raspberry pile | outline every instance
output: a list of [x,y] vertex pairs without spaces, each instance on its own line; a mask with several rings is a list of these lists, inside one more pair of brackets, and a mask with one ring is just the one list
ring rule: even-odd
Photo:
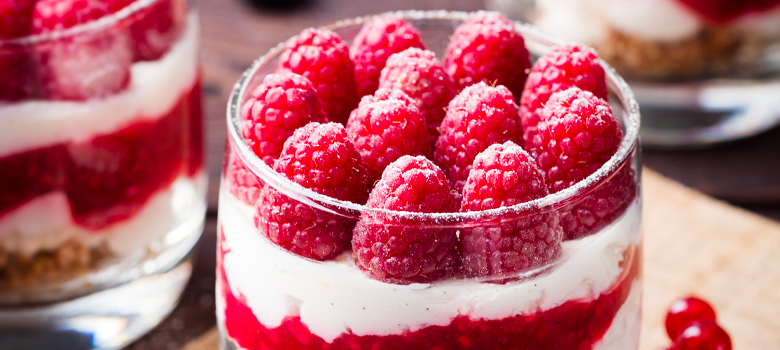
[[525,47],[524,38],[514,29],[514,24],[502,15],[494,12],[479,11],[471,15],[464,23],[457,27],[446,50],[445,59],[445,69],[453,78],[460,90],[481,81],[486,83],[505,86],[518,98],[520,97],[527,77],[527,70],[531,67],[529,53]]
[[358,98],[356,88],[356,81],[353,61],[349,58],[349,48],[333,31],[316,29],[307,29],[286,43],[285,50],[280,57],[280,67],[282,71],[287,71],[304,76],[312,82],[323,104],[325,112],[330,120],[344,124],[353,108],[357,105]]
[[597,98],[607,100],[607,90],[604,69],[599,63],[596,53],[590,48],[580,45],[567,45],[554,48],[541,57],[533,66],[526,82],[526,86],[520,101],[520,113],[523,129],[524,145],[531,145],[537,129],[536,125],[541,121],[541,113],[550,96],[553,92],[565,90],[573,86],[592,92]]
[[[273,169],[282,176],[304,187],[321,194],[341,200],[357,203],[364,203],[368,194],[368,183],[366,171],[362,164],[361,157],[347,136],[346,130],[340,124],[334,123],[322,124],[313,122],[299,129],[286,141],[280,157],[274,164]],[[255,205],[255,224],[269,239],[278,245],[296,254],[316,260],[325,260],[335,257],[347,248],[355,222],[351,220],[303,204],[279,192],[271,186],[264,186]]]
[[393,54],[401,52],[409,48],[425,48],[421,40],[419,31],[404,20],[394,16],[382,15],[363,26],[355,38],[350,49],[350,56],[355,65],[355,78],[358,83],[358,97],[373,94],[376,90],[379,84],[380,75],[389,57]]
[[[355,228],[352,246],[357,266],[371,277],[385,282],[402,284],[427,282],[438,279],[452,270],[457,259],[456,248],[457,239],[455,229],[445,228],[420,228],[397,225],[398,218],[368,211],[363,216]],[[454,212],[456,208],[448,182],[442,170],[425,157],[403,156],[388,166],[369,196],[366,207],[399,211],[427,213],[439,213]]]
[[[602,167],[616,152],[624,135],[608,104],[604,70],[592,49],[571,45],[552,50],[536,63],[526,83],[526,72],[531,63],[522,38],[507,19],[495,13],[477,12],[455,30],[443,66],[432,51],[423,50],[418,31],[402,19],[384,15],[365,25],[349,50],[335,33],[325,30],[307,29],[287,43],[277,74],[269,75],[242,107],[242,135],[252,150],[283,177],[321,194],[367,206],[357,220],[316,209],[283,195],[272,186],[266,186],[243,165],[230,163],[227,168],[231,194],[247,204],[254,204],[256,225],[272,242],[296,254],[318,260],[333,259],[351,246],[356,266],[371,278],[395,284],[426,283],[448,276],[499,277],[498,282],[511,280],[513,275],[541,267],[559,258],[562,241],[590,235],[622,214],[636,195],[635,175],[630,158],[557,210],[524,208],[521,212],[510,210],[478,226],[456,229],[420,223],[400,212],[425,213],[481,212],[531,202],[575,185]],[[360,94],[366,94],[355,108],[349,103]],[[329,119],[347,124],[318,124]],[[522,109],[515,102],[521,96]]]
[[347,124],[347,132],[362,156],[364,164],[368,170],[370,179],[372,183],[380,178],[385,168],[392,162],[404,155],[415,155],[430,156],[429,142],[426,122],[415,101],[400,90],[379,89],[374,95],[364,96],[359,105],[351,114]]
[[445,115],[447,105],[456,93],[454,82],[432,51],[411,48],[390,56],[385,67],[382,71],[379,83],[380,88],[387,88],[398,89],[404,92],[416,101],[428,125],[428,131],[431,147],[433,147],[439,135],[438,129]]
[[[110,96],[126,90],[130,81],[130,68],[133,62],[158,60],[165,54],[182,35],[187,21],[188,4],[186,0],[159,0],[106,27],[81,31],[31,44],[19,45],[1,45],[0,58],[0,101],[14,101],[28,99],[63,100],[79,101]],[[34,34],[45,34],[85,25],[115,14],[137,0],[0,0],[0,40],[14,39]]]

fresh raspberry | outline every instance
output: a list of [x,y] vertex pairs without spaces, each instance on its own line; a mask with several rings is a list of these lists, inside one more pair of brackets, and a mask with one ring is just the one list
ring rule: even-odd
[[394,16],[384,15],[375,17],[372,21],[365,24],[355,38],[350,49],[350,56],[355,64],[355,78],[358,83],[358,96],[372,95],[378,87],[381,72],[387,60],[392,54],[404,51],[408,48],[425,48],[417,29],[402,19]]
[[449,102],[456,93],[453,80],[447,73],[432,51],[410,48],[399,53],[394,54],[388,58],[387,63],[382,72],[379,82],[380,88],[400,89],[416,101],[428,125],[428,133],[431,146],[433,146],[439,134],[438,129],[445,114],[445,110]]
[[[615,154],[623,137],[618,120],[613,116],[609,104],[588,91],[573,87],[566,90],[553,93],[543,109],[541,122],[535,140],[528,148],[536,157],[539,165],[546,175],[550,192],[555,193],[571,186],[595,172]],[[604,177],[605,181],[595,185],[597,188],[591,189],[562,211],[561,218],[565,239],[574,239],[593,233],[624,212],[635,195],[634,172],[630,163],[624,162],[618,169]]]
[[530,57],[521,35],[515,31],[514,24],[499,13],[479,11],[470,15],[466,21],[457,27],[446,50],[444,67],[453,78],[456,84],[461,89],[481,81],[491,84],[506,86],[518,99],[521,95],[530,66]]
[[440,135],[437,140],[433,160],[447,172],[453,188],[460,192],[464,186],[473,162],[476,156],[493,144],[511,141],[520,144],[522,140],[522,128],[512,93],[504,86],[493,87],[481,82],[465,89],[450,102],[440,128]]
[[323,107],[330,120],[344,124],[358,101],[353,63],[349,56],[349,49],[336,34],[328,30],[310,28],[303,31],[299,35],[287,42],[285,50],[281,55],[280,68],[302,75],[311,81],[323,103]]
[[[391,215],[367,211],[355,227],[352,246],[357,266],[374,279],[390,283],[402,284],[431,282],[452,272],[458,260],[456,230],[448,228],[427,228],[392,225],[405,219]],[[372,208],[421,213],[443,213],[456,211],[457,206],[443,171],[423,156],[403,156],[387,167],[369,197],[367,207]]]
[[0,40],[5,39],[17,38],[31,34],[32,30],[32,14],[35,4],[35,0],[0,0]]
[[228,167],[225,170],[225,176],[229,184],[230,193],[243,202],[250,205],[254,205],[258,198],[261,190],[264,184],[259,178],[250,171],[238,157],[234,153],[231,157]]
[[739,1],[727,0],[677,0],[681,3],[701,16],[710,21],[716,23],[725,23],[731,21],[749,13],[761,13],[776,8],[780,5],[780,1],[776,0],[743,0]]
[[520,102],[520,117],[523,124],[524,144],[530,145],[537,130],[537,125],[541,118],[542,109],[552,93],[568,89],[573,86],[591,92],[599,98],[606,100],[608,96],[604,69],[599,63],[597,55],[591,48],[580,45],[567,45],[554,48],[541,57],[533,66],[527,80]]
[[351,114],[346,127],[349,136],[360,153],[364,164],[368,170],[370,179],[372,183],[380,178],[385,168],[392,162],[404,155],[417,155],[430,156],[430,149],[426,122],[415,102],[401,90],[379,89],[374,95],[364,96],[359,105]]
[[[530,215],[518,220],[513,220],[497,225],[487,225],[461,230],[461,256],[464,273],[469,276],[499,276],[544,265],[559,255],[562,233],[557,211]],[[530,155],[515,143],[509,141],[503,144],[494,144],[477,156],[463,191],[463,202],[460,212],[487,210],[510,206],[531,201],[546,196],[548,192],[543,173]]]
[[[37,53],[36,62],[38,69],[38,82],[43,99],[82,100],[103,97],[125,90],[130,80],[130,68],[132,56],[129,34],[121,31],[96,30],[86,32],[57,40]],[[41,0],[36,3],[33,15],[33,33],[43,33],[65,29],[95,20],[111,13],[112,9],[119,7],[115,2],[103,0]]]
[[273,162],[279,157],[285,142],[293,133],[296,129],[312,122],[327,122],[320,99],[311,82],[304,77],[293,73],[267,74],[262,83],[253,92],[251,96],[242,107],[242,117],[241,132],[247,144],[259,158],[265,161],[269,166],[273,166]]
[[[322,124],[313,122],[299,129],[286,141],[280,157],[274,164],[274,170],[282,176],[302,186],[321,194],[340,200],[363,203],[368,195],[368,186],[367,173],[362,164],[360,155],[348,138],[346,131],[342,125],[335,123]],[[256,203],[255,223],[261,233],[269,238],[272,242],[293,253],[316,260],[327,260],[339,255],[348,245],[356,221],[317,209],[297,201],[279,192],[271,186],[264,186]]]
[[0,0],[0,83],[0,101],[14,101],[24,99],[33,95],[34,80],[32,76],[33,69],[29,55],[29,46],[15,45],[4,43],[5,39],[12,39],[32,34],[32,12],[35,4],[35,0]]
[[161,58],[173,45],[183,32],[186,25],[188,8],[187,0],[157,0],[134,15],[129,28],[133,46],[133,61],[152,61]]
[[128,0],[38,0],[35,6],[32,23],[34,33],[42,33],[65,29],[101,18],[123,7],[127,4]]

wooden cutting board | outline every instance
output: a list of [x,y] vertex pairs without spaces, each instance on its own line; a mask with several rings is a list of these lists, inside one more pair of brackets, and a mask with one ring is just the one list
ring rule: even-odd
[[[717,200],[685,187],[646,168],[643,172],[643,189],[644,270],[642,330],[640,350],[655,350],[668,347],[672,342],[666,336],[663,324],[667,308],[673,300],[692,293],[709,301],[715,306],[719,322],[731,335],[735,350],[780,348],[780,224]],[[219,348],[216,328],[208,332],[185,346],[182,350],[215,350]]]

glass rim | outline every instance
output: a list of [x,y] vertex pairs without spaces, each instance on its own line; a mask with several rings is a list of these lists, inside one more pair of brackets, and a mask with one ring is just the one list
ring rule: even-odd
[[20,37],[8,39],[0,39],[0,47],[7,45],[17,45],[22,46],[33,45],[53,41],[76,36],[84,33],[97,32],[103,29],[110,27],[119,22],[162,0],[136,0],[118,11],[91,21],[71,27],[38,34],[31,34]]
[[[626,81],[607,62],[598,59],[605,71],[608,88],[614,92],[627,114],[624,136],[616,153],[594,173],[570,187],[535,200],[510,206],[487,210],[466,212],[432,213],[419,213],[376,208],[370,208],[365,205],[341,200],[320,194],[281,176],[257,156],[245,142],[240,131],[239,118],[241,99],[257,71],[277,56],[281,54],[286,44],[290,39],[281,42],[253,62],[249,68],[244,71],[234,86],[228,99],[226,116],[227,120],[228,140],[235,153],[249,170],[264,182],[284,194],[298,201],[318,209],[338,215],[358,218],[364,213],[401,217],[405,220],[428,220],[438,223],[471,221],[498,218],[511,214],[519,214],[531,210],[550,207],[554,210],[567,204],[567,199],[575,197],[599,182],[623,164],[633,153],[638,144],[640,121],[639,105]],[[342,20],[318,28],[333,31],[367,23],[379,16],[390,15],[409,20],[419,20],[432,19],[464,21],[469,17],[470,12],[439,10],[430,11],[409,10],[405,11],[394,11]],[[517,21],[513,21],[516,31],[522,35],[528,48],[529,38],[556,46],[562,46],[573,42],[557,38],[542,31],[535,26]],[[333,209],[355,212],[356,216],[343,213]]]

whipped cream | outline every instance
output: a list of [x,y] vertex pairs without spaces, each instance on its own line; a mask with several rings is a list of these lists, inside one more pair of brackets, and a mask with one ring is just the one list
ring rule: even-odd
[[619,265],[627,248],[641,242],[640,223],[641,206],[638,198],[620,219],[601,230],[598,234],[562,244],[562,256],[568,257],[549,273],[527,281],[503,284],[478,283],[469,279],[452,279],[429,284],[396,285],[380,282],[366,277],[355,265],[350,252],[346,252],[333,261],[317,262],[296,256],[276,246],[258,232],[252,221],[253,208],[222,192],[220,200],[219,217],[227,251],[222,263],[233,294],[243,296],[259,321],[268,328],[278,327],[287,316],[299,316],[312,333],[330,342],[343,333],[350,332],[359,336],[400,334],[433,325],[447,326],[455,316],[466,315],[473,319],[500,319],[519,314],[532,314],[555,307],[568,300],[595,297],[608,289],[616,280],[622,271]]
[[192,215],[194,211],[205,211],[204,201],[207,182],[205,174],[202,173],[191,178],[183,174],[168,187],[160,190],[149,198],[144,206],[131,218],[114,224],[104,229],[96,231],[86,229],[73,222],[68,199],[62,192],[55,192],[40,196],[26,203],[22,206],[0,217],[0,246],[4,251],[20,254],[29,257],[40,251],[53,250],[69,241],[74,241],[88,247],[95,247],[106,244],[112,253],[119,256],[126,256],[161,239]]
[[[594,45],[605,39],[611,29],[650,41],[671,42],[682,40],[694,36],[705,26],[705,22],[694,12],[676,0],[536,0],[537,17],[532,21],[539,27],[552,34],[583,43]],[[737,27],[755,31],[763,35],[780,36],[780,8],[764,13],[755,13],[746,15],[734,22]],[[514,0],[492,0],[498,8],[503,8]]]
[[193,10],[187,21],[187,27],[182,37],[165,56],[155,61],[134,63],[131,68],[131,79],[127,90],[103,99],[96,99],[78,102],[74,101],[23,101],[18,103],[0,104],[0,157],[29,150],[66,142],[79,142],[91,139],[99,135],[108,134],[138,121],[158,119],[173,107],[183,93],[189,91],[195,83],[198,75],[198,25],[197,16]]

